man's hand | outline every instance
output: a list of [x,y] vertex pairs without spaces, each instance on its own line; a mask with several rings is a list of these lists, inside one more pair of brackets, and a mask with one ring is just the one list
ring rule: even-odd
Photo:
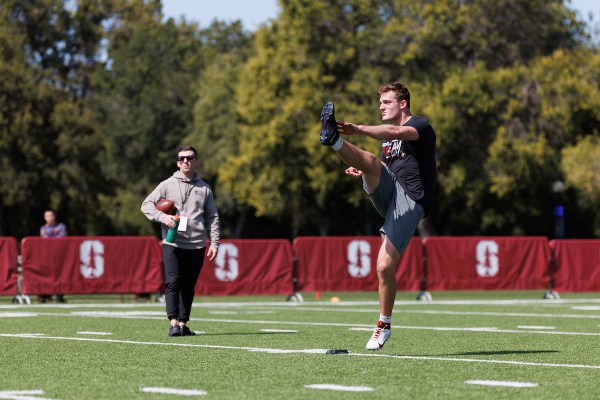
[[338,132],[341,134],[347,135],[351,135],[359,133],[359,129],[358,126],[352,123],[347,122],[343,121],[337,121],[336,123],[338,128]]
[[218,252],[218,249],[214,247],[209,247],[207,251],[207,255],[208,259],[212,261],[216,256]]
[[354,167],[350,167],[345,170],[345,173],[350,176],[357,177],[361,177],[363,173],[362,172],[362,171]]
[[164,220],[163,222],[167,227],[172,228],[176,226],[176,220],[174,215],[167,215]]

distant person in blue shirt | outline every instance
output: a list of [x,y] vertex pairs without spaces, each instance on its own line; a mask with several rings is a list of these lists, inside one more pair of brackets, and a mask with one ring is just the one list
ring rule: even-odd
[[[59,237],[63,237],[67,235],[67,231],[66,226],[62,223],[56,223],[56,212],[52,209],[47,209],[44,213],[44,220],[47,222],[40,229],[40,236],[47,238]],[[40,303],[45,303],[50,300],[51,300],[52,296],[50,295],[38,295]],[[63,294],[56,294],[56,301],[60,303],[65,303],[66,301]]]
[[47,223],[40,228],[40,236],[45,237],[62,237],[67,235],[67,231],[66,226],[62,223],[56,223],[56,212],[52,209],[47,209],[44,213],[44,219]]

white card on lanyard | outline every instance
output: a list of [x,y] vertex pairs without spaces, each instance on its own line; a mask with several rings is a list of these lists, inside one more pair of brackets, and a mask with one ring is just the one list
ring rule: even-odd
[[178,229],[176,230],[181,231],[185,231],[187,230],[188,218],[187,216],[180,215]]

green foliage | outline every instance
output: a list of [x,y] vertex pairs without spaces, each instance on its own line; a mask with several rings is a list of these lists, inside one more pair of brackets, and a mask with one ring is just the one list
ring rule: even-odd
[[[299,234],[374,234],[380,222],[358,181],[343,174],[345,167],[332,150],[318,144],[319,114],[325,101],[335,101],[337,118],[363,124],[380,124],[376,91],[380,84],[401,79],[411,89],[413,113],[429,117],[438,135],[438,198],[431,219],[440,234],[552,234],[553,181],[564,180],[569,187],[559,200],[566,204],[572,235],[589,236],[600,233],[595,162],[600,112],[600,56],[589,44],[589,30],[561,0],[435,1],[364,0],[282,1],[280,15],[254,33],[245,32],[240,22],[214,22],[204,29],[193,23],[164,19],[160,0],[102,0],[67,2],[59,0],[5,0],[0,9],[0,235],[37,235],[44,207],[54,207],[72,234],[150,234],[158,229],[140,214],[139,205],[148,192],[175,170],[174,151],[179,144],[192,144],[199,150],[201,174],[214,188],[226,236],[295,236]],[[377,154],[380,144],[364,137],[349,137],[350,141]]]
[[581,201],[591,206],[596,210],[600,207],[600,138],[597,134],[593,136],[586,136],[579,139],[576,145],[564,147],[562,151],[562,155],[561,166],[566,178],[567,183],[577,189],[581,194]]
[[60,220],[66,222],[72,235],[86,231],[100,232],[103,224],[103,215],[97,211],[97,204],[92,194],[103,189],[103,177],[95,174],[99,169],[95,158],[98,146],[89,114],[83,100],[89,91],[89,78],[99,46],[100,35],[97,20],[106,15],[104,11],[90,4],[85,15],[79,10],[66,10],[60,0],[41,0],[24,3],[11,1],[3,3],[1,10],[2,21],[0,38],[4,36],[0,70],[5,70],[0,85],[6,86],[6,98],[1,140],[3,171],[1,175],[3,203],[0,211],[3,233],[16,236],[37,235],[42,222],[42,212],[47,207],[57,208]]

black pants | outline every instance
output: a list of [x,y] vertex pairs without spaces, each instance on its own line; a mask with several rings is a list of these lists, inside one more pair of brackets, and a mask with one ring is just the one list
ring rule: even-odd
[[204,260],[205,248],[191,250],[178,248],[168,245],[163,245],[162,249],[166,280],[165,285],[165,297],[167,316],[169,320],[176,319],[182,322],[189,321],[194,295],[194,288],[199,276]]

